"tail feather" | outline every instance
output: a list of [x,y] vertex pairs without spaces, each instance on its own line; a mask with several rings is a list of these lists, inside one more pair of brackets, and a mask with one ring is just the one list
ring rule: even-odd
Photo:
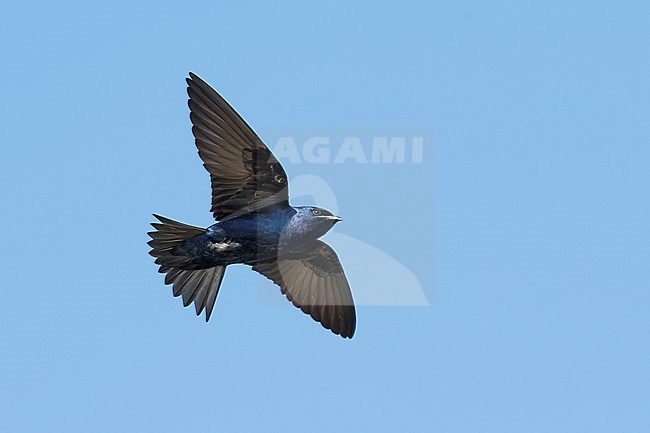
[[173,249],[181,244],[188,239],[206,233],[205,229],[185,224],[154,214],[154,215],[160,222],[150,224],[156,229],[147,234],[152,238],[147,244],[153,248],[149,254],[156,258],[155,263],[161,265],[161,272],[167,272],[166,267],[175,267],[182,268],[191,265],[193,258],[183,255],[173,255]]
[[166,284],[173,284],[173,292],[175,297],[182,296],[184,306],[187,307],[193,302],[197,316],[201,314],[205,308],[206,316],[206,323],[210,319],[216,299],[225,271],[225,266],[218,266],[212,268],[196,270],[180,270],[173,268],[167,275],[165,280]]
[[147,243],[152,249],[149,254],[156,258],[155,263],[160,265],[159,272],[165,274],[165,284],[172,284],[174,297],[182,296],[184,307],[188,306],[194,301],[197,316],[205,309],[206,314],[206,322],[209,321],[225,271],[225,266],[219,266],[201,269],[187,269],[192,263],[192,258],[181,254],[177,255],[173,254],[173,249],[188,239],[206,233],[205,229],[185,224],[154,214],[160,222],[151,224],[157,230],[147,233],[153,239]]

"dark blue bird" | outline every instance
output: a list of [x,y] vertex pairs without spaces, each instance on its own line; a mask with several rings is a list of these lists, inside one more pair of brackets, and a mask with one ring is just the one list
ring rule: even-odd
[[160,221],[152,224],[156,231],[149,232],[151,252],[165,277],[165,284],[173,284],[173,296],[182,296],[184,307],[194,302],[197,316],[205,309],[207,322],[210,318],[227,265],[245,264],[277,284],[292,303],[332,332],[349,339],[354,335],[356,324],[355,308],[349,286],[342,267],[334,250],[318,239],[342,219],[323,209],[311,206],[291,207],[288,201],[288,181],[283,167],[251,128],[220,95],[199,77],[191,73],[187,81],[192,129],[199,155],[211,177],[212,193],[211,211],[218,222],[206,229],[188,225],[153,214]]

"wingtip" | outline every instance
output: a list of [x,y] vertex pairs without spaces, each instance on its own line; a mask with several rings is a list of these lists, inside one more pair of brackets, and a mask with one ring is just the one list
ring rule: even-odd
[[192,87],[197,85],[197,82],[201,80],[200,79],[197,75],[190,71],[188,75],[190,76],[188,77],[186,77],[185,80],[188,86],[188,89]]
[[203,84],[207,85],[204,80],[199,77],[199,76],[192,72],[189,72],[189,78],[186,78],[188,85],[199,85]]

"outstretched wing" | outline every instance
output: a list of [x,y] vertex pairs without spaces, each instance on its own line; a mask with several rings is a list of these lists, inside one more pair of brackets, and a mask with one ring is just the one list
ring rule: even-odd
[[271,206],[288,206],[288,181],[284,169],[268,148],[248,125],[220,95],[199,77],[192,73],[187,80],[189,100],[190,116],[193,126],[192,130],[200,156],[211,177],[212,191],[212,205],[211,210],[216,221],[255,211]]
[[334,250],[322,241],[315,241],[297,251],[282,256],[279,260],[255,264],[252,268],[280,286],[281,290],[294,305],[320,323],[324,327],[345,338],[350,338],[354,335],[356,324],[356,315],[352,295],[342,267]]

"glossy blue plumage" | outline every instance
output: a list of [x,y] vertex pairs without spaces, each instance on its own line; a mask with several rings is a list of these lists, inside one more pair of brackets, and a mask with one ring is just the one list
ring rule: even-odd
[[285,251],[290,251],[295,247],[314,241],[327,232],[340,219],[324,209],[313,207],[288,207],[270,212],[246,214],[239,217],[219,222],[207,228],[205,233],[188,239],[174,248],[171,254],[186,258],[185,269],[199,269],[239,263],[251,265],[259,262],[277,258]]

